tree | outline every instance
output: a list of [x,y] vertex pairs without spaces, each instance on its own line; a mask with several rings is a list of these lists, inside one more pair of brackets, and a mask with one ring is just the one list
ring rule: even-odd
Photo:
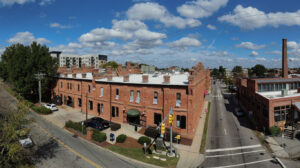
[[28,112],[28,108],[21,104],[18,105],[18,110],[16,111],[10,111],[8,116],[6,120],[0,122],[0,134],[1,132],[0,141],[0,163],[1,167],[11,168],[18,167],[31,167],[31,162],[29,156],[29,151],[25,149],[20,145],[19,141],[20,137],[21,137],[28,134],[30,130],[30,129],[24,126],[30,123],[30,122],[26,117],[26,116]]
[[219,70],[215,68],[214,68],[211,73],[211,76],[219,77]]
[[51,96],[51,89],[56,85],[54,76],[56,75],[57,67],[57,59],[50,56],[49,49],[45,45],[43,46],[35,42],[34,42],[29,46],[25,46],[22,44],[18,44],[12,45],[6,48],[2,55],[2,60],[0,64],[0,74],[3,79],[9,83],[13,85],[14,89],[23,96],[28,99],[33,100],[37,100],[38,96],[38,84],[37,80],[33,74],[42,73],[46,74],[46,76],[42,82],[42,90],[43,100],[49,100]]
[[118,68],[118,64],[114,61],[110,61],[103,65],[103,68],[106,68],[107,66],[111,66],[113,70],[114,69],[117,69]]
[[219,74],[220,78],[222,78],[226,76],[226,70],[223,66],[219,66]]
[[243,70],[242,67],[243,66],[235,66],[232,70],[233,76],[235,77],[241,74]]
[[264,76],[267,71],[267,70],[263,65],[259,64],[255,65],[255,66],[251,68],[251,72],[252,76],[253,74],[257,74],[255,75],[259,77],[264,77]]

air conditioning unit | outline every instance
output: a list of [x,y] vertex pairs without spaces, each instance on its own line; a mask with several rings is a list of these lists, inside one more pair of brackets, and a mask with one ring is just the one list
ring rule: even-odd
[[284,89],[285,90],[281,90],[281,96],[283,97],[288,95],[288,90]]

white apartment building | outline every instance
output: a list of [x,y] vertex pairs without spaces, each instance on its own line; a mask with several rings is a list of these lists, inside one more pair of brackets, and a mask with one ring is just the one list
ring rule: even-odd
[[86,67],[90,67],[93,66],[96,68],[98,68],[107,62],[107,56],[105,55],[96,55],[98,56],[92,55],[80,55],[82,56],[74,55],[67,55],[62,54],[59,58],[59,66],[61,67],[65,66],[68,68],[72,67],[74,64],[77,68],[81,68],[81,67],[84,63]]

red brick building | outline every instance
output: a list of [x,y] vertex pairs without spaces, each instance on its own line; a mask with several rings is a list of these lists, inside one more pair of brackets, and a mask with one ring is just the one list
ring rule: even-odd
[[163,74],[159,73],[153,74],[141,74],[136,64],[126,63],[126,67],[119,66],[115,71],[108,67],[105,72],[97,72],[91,71],[84,73],[74,69],[72,70],[60,69],[60,74],[57,81],[57,86],[53,89],[53,94],[61,96],[63,103],[93,115],[98,116],[110,121],[116,122],[137,124],[145,127],[158,125],[168,113],[171,107],[175,116],[175,126],[174,131],[181,134],[184,138],[193,138],[203,107],[205,94],[209,88],[210,78],[210,74],[209,69],[204,69],[203,63],[199,63],[195,66],[187,73],[180,72],[169,74]]
[[278,126],[282,127],[286,122],[293,121],[297,122],[299,120],[300,94],[300,78],[296,76],[288,76],[287,53],[287,43],[286,39],[283,39],[282,60],[282,71],[283,69],[282,77],[276,78],[238,78],[236,84],[237,82],[237,96],[240,104],[247,111],[248,115],[256,121],[258,125],[262,127],[269,128],[273,126]]

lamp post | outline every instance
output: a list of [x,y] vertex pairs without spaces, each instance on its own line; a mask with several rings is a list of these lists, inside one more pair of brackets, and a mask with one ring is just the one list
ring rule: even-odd
[[45,74],[41,73],[37,73],[39,74],[35,74],[35,77],[38,81],[39,89],[38,87],[39,95],[39,102],[40,106],[42,106],[41,103],[41,96],[42,98],[41,91],[41,80],[44,78]]

